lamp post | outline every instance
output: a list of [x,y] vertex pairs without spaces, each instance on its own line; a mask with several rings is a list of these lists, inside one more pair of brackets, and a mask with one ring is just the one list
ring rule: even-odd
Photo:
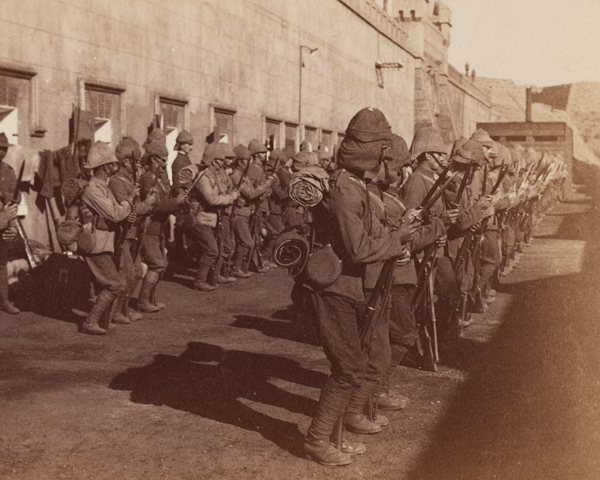
[[302,73],[303,65],[303,49],[307,49],[309,51],[309,55],[311,55],[319,49],[317,48],[311,48],[302,44],[299,48],[299,91],[298,114],[298,126],[300,127],[302,120],[301,116],[302,112]]

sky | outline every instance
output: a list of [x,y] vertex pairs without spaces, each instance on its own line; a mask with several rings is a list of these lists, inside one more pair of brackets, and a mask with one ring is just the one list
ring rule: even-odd
[[519,85],[546,86],[587,81],[600,81],[600,0],[442,0],[452,11],[452,37],[449,52],[449,62],[462,73],[467,60],[478,76],[513,79]]

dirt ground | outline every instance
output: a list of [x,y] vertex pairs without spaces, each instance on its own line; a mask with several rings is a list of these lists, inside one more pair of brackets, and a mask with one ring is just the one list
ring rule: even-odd
[[582,189],[545,218],[518,266],[498,288],[498,300],[467,329],[456,350],[447,353],[437,374],[400,366],[393,379],[393,386],[412,400],[404,411],[390,413],[391,424],[376,436],[346,435],[365,442],[369,451],[344,468],[327,468],[303,459],[298,448],[329,368],[311,325],[291,318],[288,310],[291,281],[281,269],[203,294],[188,288],[183,277],[160,284],[158,295],[169,307],[132,325],[120,326],[103,338],[79,334],[73,318],[49,318],[28,311],[17,316],[0,316],[0,478],[8,480],[67,479],[411,479],[600,479],[600,273],[600,220],[595,189]]

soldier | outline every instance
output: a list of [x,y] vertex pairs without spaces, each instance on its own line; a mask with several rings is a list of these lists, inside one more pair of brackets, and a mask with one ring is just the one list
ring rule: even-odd
[[198,261],[198,269],[193,285],[195,289],[205,292],[213,291],[217,285],[210,285],[207,281],[211,268],[217,268],[216,276],[218,277],[220,268],[215,266],[219,256],[219,247],[215,232],[218,220],[225,208],[231,206],[239,196],[239,192],[235,188],[224,171],[233,164],[235,154],[228,144],[220,143],[214,143],[207,145],[203,155],[202,162],[208,168],[199,175],[203,175],[190,194],[196,208],[193,208],[194,220],[193,228],[187,231],[188,235],[197,243],[201,251]]
[[264,147],[261,148],[260,142],[254,142],[255,152],[253,156],[250,150],[241,144],[235,149],[236,157],[236,165],[231,175],[232,184],[239,190],[241,196],[232,209],[231,221],[235,237],[236,245],[232,260],[232,276],[239,278],[246,278],[250,276],[250,272],[245,271],[242,265],[245,259],[255,247],[255,238],[250,228],[250,218],[260,206],[256,204],[260,201],[260,197],[265,194],[271,186],[273,179],[263,180],[262,167],[255,168],[251,175],[252,164],[248,165],[249,161],[261,161]]
[[141,319],[142,315],[129,309],[129,300],[143,276],[143,271],[139,246],[143,238],[147,216],[152,212],[153,206],[157,200],[156,193],[149,194],[142,203],[138,195],[134,195],[137,186],[134,182],[134,170],[136,179],[138,174],[137,162],[141,159],[141,149],[138,143],[131,137],[124,137],[117,147],[115,153],[119,163],[119,170],[109,178],[109,187],[119,203],[134,197],[134,208],[137,220],[133,224],[128,222],[120,224],[120,232],[117,242],[122,247],[114,252],[121,257],[115,259],[119,272],[127,284],[127,289],[119,295],[115,303],[115,312],[112,319],[113,323],[124,324]]
[[[137,191],[132,192],[130,197],[118,202],[108,185],[109,179],[117,170],[118,161],[107,143],[96,142],[91,148],[83,168],[92,171],[92,176],[81,197],[83,205],[89,210],[89,215],[83,215],[87,222],[84,228],[92,233],[95,239],[93,249],[88,253],[84,257],[97,282],[104,288],[97,296],[97,299],[81,328],[81,332],[97,335],[106,334],[107,330],[99,325],[102,315],[108,313],[115,298],[126,291],[127,286],[125,280],[119,273],[113,261],[112,255],[114,250],[115,225],[126,219],[132,224],[135,220],[135,213],[133,209],[133,198]],[[105,326],[110,326],[110,313]]]
[[[413,174],[407,180],[403,188],[403,199],[405,206],[409,209],[418,208],[435,182],[437,177],[446,167],[448,163],[446,149],[439,132],[435,127],[426,127],[416,132],[411,147],[411,153],[418,163]],[[436,256],[436,266],[433,270],[432,275],[435,280],[436,291],[438,296],[438,304],[436,310],[444,316],[444,320],[449,320],[454,308],[459,304],[459,288],[448,257],[445,255],[444,246],[445,234],[439,240]],[[448,227],[456,221],[459,212],[457,208],[447,209],[443,198],[439,198],[430,210],[431,216],[437,217]]]
[[147,313],[153,313],[165,308],[164,303],[154,303],[151,299],[162,274],[166,268],[167,261],[164,249],[164,233],[170,214],[176,214],[188,200],[184,192],[179,192],[175,198],[171,198],[171,187],[166,169],[168,153],[165,143],[158,137],[145,143],[145,153],[143,161],[146,171],[140,179],[141,197],[143,201],[154,192],[158,198],[148,221],[142,244],[142,254],[148,270],[143,280],[137,304],[138,310]]
[[[483,213],[491,204],[491,196],[480,197],[480,191],[472,191],[472,183],[466,187],[460,199],[455,198],[465,175],[470,174],[472,179],[475,170],[485,159],[482,146],[477,142],[461,137],[454,144],[451,156],[454,170],[459,172],[453,184],[449,188],[445,197],[447,207],[458,206],[458,216],[456,222],[448,228],[448,243],[447,254],[452,263],[454,273],[457,277],[461,297],[460,322],[462,327],[466,327],[470,323],[468,319],[463,317],[463,303],[468,301],[472,287],[473,275],[473,266],[471,256],[465,251],[461,259],[457,259],[458,254],[467,233],[471,228],[480,223],[483,217]],[[464,247],[473,248],[469,239],[470,244]],[[456,264],[460,261],[460,266]]]
[[281,167],[287,159],[284,153],[280,149],[275,149],[270,152],[268,160],[265,165],[265,171],[273,180],[271,187],[271,193],[268,198],[268,214],[264,220],[264,224],[267,231],[267,238],[265,246],[265,251],[267,258],[267,263],[275,265],[272,261],[272,251],[274,242],[279,234],[285,229],[282,216],[286,204],[289,198],[286,185],[285,190],[280,178],[282,171]]
[[[391,294],[391,309],[386,311],[390,315],[389,330],[383,334],[389,341],[391,352],[391,361],[383,366],[385,370],[380,382],[380,388],[374,393],[379,409],[392,411],[402,409],[409,403],[409,399],[399,394],[390,393],[390,377],[410,348],[414,346],[417,339],[417,326],[412,304],[412,298],[417,282],[417,276],[413,257],[426,246],[436,241],[437,237],[444,234],[446,230],[442,221],[434,217],[429,225],[422,225],[415,216],[416,210],[407,210],[404,204],[388,187],[397,180],[397,173],[405,163],[410,161],[405,141],[397,135],[392,134],[391,161],[387,162],[385,158],[378,174],[368,185],[373,213],[385,226],[393,230],[409,227],[414,231],[408,246],[405,257],[397,260],[394,266],[394,276]],[[381,263],[367,265],[366,278],[367,288],[373,288],[382,267]]]
[[[321,392],[318,406],[304,441],[304,449],[307,457],[325,465],[345,465],[351,463],[350,454],[364,453],[365,445],[345,441],[341,452],[329,442],[334,425],[341,413],[346,410],[347,424],[358,428],[372,429],[372,424],[362,413],[362,408],[376,386],[383,372],[370,371],[370,377],[366,378],[369,361],[368,354],[363,353],[359,333],[360,310],[365,304],[364,277],[366,264],[403,256],[406,251],[401,232],[388,232],[371,214],[368,194],[363,180],[364,172],[378,168],[385,149],[391,145],[391,129],[384,115],[377,109],[367,108],[358,112],[350,122],[338,156],[338,168],[330,178],[329,202],[321,202],[314,210],[315,230],[319,236],[314,242],[324,245],[329,244],[342,263],[342,273],[330,286],[309,283],[310,295],[326,355],[331,364],[331,372]],[[375,351],[380,358],[377,364],[388,365],[390,356],[389,351]]]
[[[493,302],[496,292],[489,285],[489,281],[492,275],[501,262],[500,243],[498,224],[495,212],[495,206],[506,208],[505,204],[500,206],[500,191],[492,203],[492,204],[483,214],[484,219],[482,223],[482,243],[480,259],[475,259],[475,268],[479,268],[477,274],[477,290],[481,291],[483,302],[488,303]],[[502,160],[499,156],[500,151],[499,145],[491,139],[485,130],[479,128],[470,139],[476,141],[482,145],[489,170],[486,186],[482,185],[486,192],[490,192],[497,180]],[[509,153],[503,149],[505,165],[510,163]]]
[[189,132],[183,129],[177,136],[174,150],[179,153],[171,165],[173,189],[177,189],[180,185],[179,180],[179,172],[185,167],[192,164],[189,155],[193,148],[193,138]]
[[[177,136],[174,150],[178,152],[177,156],[174,160],[171,166],[171,172],[172,186],[174,194],[180,193],[180,183],[179,174],[182,169],[187,166],[192,165],[189,155],[193,149],[193,138],[187,130],[182,130]],[[170,252],[175,264],[180,265],[188,265],[191,259],[188,255],[185,247],[184,236],[184,224],[185,214],[181,211],[176,217],[174,229],[174,252]]]
[[17,215],[19,200],[13,201],[15,192],[18,188],[16,176],[13,169],[7,164],[2,161],[6,155],[11,144],[9,143],[5,133],[0,133],[0,206],[1,204],[0,216],[0,309],[6,313],[15,315],[20,313],[19,309],[12,304],[9,300],[9,292],[7,266],[9,249],[11,243],[16,241],[18,236],[17,230],[12,224]]

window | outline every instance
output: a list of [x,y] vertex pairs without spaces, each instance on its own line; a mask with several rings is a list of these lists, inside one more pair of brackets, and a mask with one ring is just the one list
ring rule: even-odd
[[179,132],[185,129],[185,109],[188,102],[164,97],[159,97],[159,104],[160,112],[163,116],[163,128],[168,135],[172,131],[176,130]]
[[265,131],[266,135],[266,139],[268,142],[272,135],[274,142],[273,148],[280,148],[281,143],[280,139],[281,135],[281,122],[277,120],[270,119],[266,119],[266,127]]
[[32,91],[32,84],[31,79],[35,74],[33,73],[9,70],[0,68],[0,132],[6,133],[9,143],[19,144],[19,133],[29,133],[29,126]]
[[101,141],[116,145],[121,135],[121,93],[125,91],[123,89],[87,83],[85,85],[85,109],[89,111],[94,118],[94,141]]
[[285,148],[292,148],[295,154],[297,150],[296,143],[297,145],[297,125],[289,123],[285,123]]
[[305,127],[305,140],[310,143],[313,151],[316,151],[318,147],[318,140],[317,129],[313,127]]
[[235,111],[218,108],[214,108],[214,119],[213,123],[214,141],[218,142],[221,141],[225,141],[231,145],[234,145],[235,137],[235,130],[234,121]]
[[343,133],[338,133],[337,136],[337,146],[339,147],[343,140],[344,140],[345,136],[345,134]]

